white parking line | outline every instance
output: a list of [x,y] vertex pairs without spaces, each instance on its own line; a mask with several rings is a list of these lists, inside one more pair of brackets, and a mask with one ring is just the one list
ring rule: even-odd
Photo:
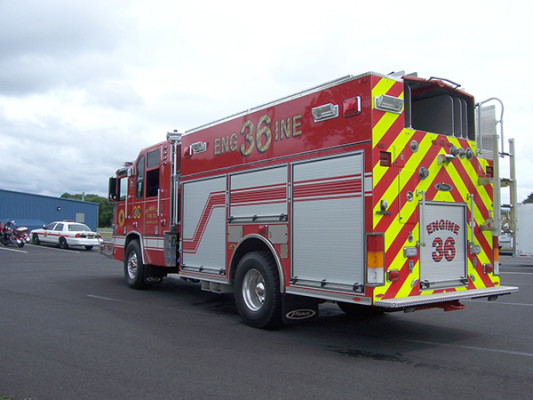
[[488,352],[499,353],[503,354],[516,355],[529,357],[533,357],[533,353],[515,351],[499,349],[487,348],[474,346],[460,345],[427,341],[419,340],[410,340],[408,339],[404,342],[407,342],[425,345],[454,348],[471,350]]
[[24,250],[11,249],[11,248],[0,247],[0,250],[10,251],[12,252],[25,253],[27,254],[28,252]]
[[124,300],[116,299],[102,296],[94,295],[87,295],[87,297],[88,297],[101,300],[117,302],[125,302]]
[[512,305],[515,306],[520,306],[533,307],[533,304],[523,303],[513,303],[509,302],[493,301],[495,302],[491,302],[491,304]]
[[501,275],[533,275],[533,273],[516,272],[502,272]]
[[533,307],[533,304],[529,303],[521,303],[505,302],[497,300],[498,301],[483,301],[483,299],[465,299],[461,301],[468,302],[472,302],[484,304],[490,304],[491,306],[496,305],[507,305],[518,306]]
[[47,249],[49,250],[65,252],[72,253],[80,253],[80,251],[68,249],[62,249],[54,247],[43,246],[39,245],[32,245],[33,248]]

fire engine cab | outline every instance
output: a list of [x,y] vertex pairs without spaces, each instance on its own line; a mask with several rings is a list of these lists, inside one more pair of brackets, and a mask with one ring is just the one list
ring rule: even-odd
[[126,281],[134,289],[146,288],[171,273],[181,278],[201,282],[201,289],[220,293],[233,292],[239,313],[248,325],[264,328],[318,316],[318,304],[325,301],[336,302],[344,312],[354,313],[365,307],[378,311],[411,311],[435,306],[448,310],[464,308],[460,300],[485,297],[491,300],[519,289],[501,285],[498,250],[499,216],[495,193],[499,194],[499,177],[494,165],[496,133],[483,133],[481,119],[494,118],[453,82],[437,78],[424,79],[402,73],[386,75],[370,73],[342,78],[183,133],[169,132],[165,140],[141,151],[135,161],[118,170],[109,183],[109,200],[115,203],[113,241],[104,249],[123,264]]

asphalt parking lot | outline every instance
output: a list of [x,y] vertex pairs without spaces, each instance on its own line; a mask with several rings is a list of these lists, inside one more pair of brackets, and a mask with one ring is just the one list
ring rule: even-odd
[[502,284],[521,287],[518,293],[490,302],[483,300],[466,301],[466,310],[448,312],[429,310],[406,314],[398,313],[375,317],[349,318],[333,304],[321,305],[321,317],[316,321],[275,331],[254,330],[242,323],[233,304],[233,296],[202,292],[196,284],[170,279],[151,291],[130,290],[124,282],[121,264],[91,251],[28,245],[22,249],[0,247],[0,396],[35,400],[58,399],[351,399],[362,397],[385,399],[408,399],[425,395],[433,399],[467,398],[476,399],[530,399],[533,387],[533,258],[502,256]]

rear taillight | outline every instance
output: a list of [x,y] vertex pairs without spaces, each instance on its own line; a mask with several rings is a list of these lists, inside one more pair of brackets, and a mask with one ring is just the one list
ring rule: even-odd
[[494,252],[493,261],[493,272],[495,275],[499,275],[500,273],[499,252],[499,240],[498,236],[493,236],[493,254]]
[[367,285],[378,286],[384,284],[385,258],[384,234],[369,234],[367,237],[367,255],[366,259],[367,263]]
[[75,238],[81,238],[81,234],[79,233],[78,232],[75,236]]
[[387,277],[388,281],[395,282],[399,281],[401,276],[399,270],[391,270],[387,271]]

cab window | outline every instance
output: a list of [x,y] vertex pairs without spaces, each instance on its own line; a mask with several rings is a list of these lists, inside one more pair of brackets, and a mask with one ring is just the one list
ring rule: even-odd
[[53,230],[56,231],[62,231],[63,229],[64,224],[60,223],[58,223]]
[[126,199],[127,191],[128,177],[123,177],[119,179],[119,183],[118,187],[119,191],[118,196],[117,195],[119,201],[123,201]]
[[147,161],[146,184],[146,197],[154,197],[158,195],[159,183],[159,148],[148,153],[147,154]]
[[145,166],[144,162],[145,158],[143,154],[137,162],[136,168],[137,172],[136,183],[136,197],[137,199],[141,199],[143,198],[144,190],[144,186]]

